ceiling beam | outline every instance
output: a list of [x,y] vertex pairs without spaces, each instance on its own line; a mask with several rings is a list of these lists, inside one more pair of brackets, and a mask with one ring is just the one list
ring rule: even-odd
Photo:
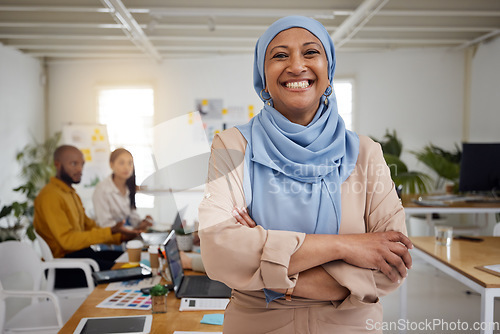
[[16,44],[8,43],[7,46],[11,46],[23,50],[40,50],[63,51],[94,50],[98,50],[107,51],[111,50],[122,51],[134,51],[138,49],[133,45],[125,46],[127,45],[120,45],[116,46],[110,45],[63,45],[45,44],[41,45],[29,44]]
[[0,22],[0,27],[15,28],[58,28],[87,29],[97,28],[100,29],[122,29],[124,25],[117,23],[113,24],[97,23],[65,23],[43,22]]
[[431,39],[429,38],[425,39],[421,39],[413,38],[415,39],[389,38],[377,38],[379,39],[371,38],[367,39],[363,38],[355,38],[349,40],[349,43],[358,44],[389,44],[416,45],[423,44],[439,45],[460,44],[465,42],[468,40],[460,39]]
[[129,11],[121,1],[122,0],[100,0],[104,5],[112,11],[110,13],[115,20],[115,21],[123,25],[123,30],[133,43],[157,61],[161,61],[161,56],[155,48],[144,32],[140,26]]
[[301,9],[294,9],[250,8],[182,8],[174,7],[170,8],[151,8],[149,14],[154,17],[215,17],[262,17],[279,18],[284,16],[297,15],[307,16],[319,19],[333,19],[337,15],[349,15],[350,11],[341,10],[337,11],[328,9],[321,10]]
[[440,32],[489,32],[497,28],[493,27],[470,27],[462,26],[464,27],[457,26],[449,27],[441,26],[365,26],[362,31],[387,32],[433,32],[431,33]]
[[123,35],[88,35],[66,34],[61,34],[55,35],[57,34],[52,35],[44,34],[8,34],[0,33],[0,39],[24,39],[47,40],[72,40],[76,39],[81,40],[129,40],[129,38]]
[[500,17],[500,11],[496,10],[393,10],[386,9],[378,11],[378,15],[383,16],[422,16],[427,17],[431,16],[436,17],[470,17],[474,16],[479,17]]
[[25,52],[30,56],[39,58],[43,57],[58,58],[111,58],[115,59],[138,58],[150,58],[149,55],[142,53],[143,52],[137,53],[128,53],[108,52],[104,53],[94,52],[85,52],[79,51],[74,53],[64,52]]
[[388,0],[364,0],[349,17],[347,17],[333,33],[331,36],[335,46],[339,48],[355,35],[371,18],[374,15],[386,4]]
[[496,29],[475,39],[468,41],[460,45],[455,49],[457,50],[461,50],[466,48],[480,43],[485,40],[492,38],[498,35],[500,35],[500,29]]
[[[280,17],[284,15],[302,15],[320,18],[330,18],[333,16],[350,16],[354,11],[350,9],[296,9],[298,10],[270,8],[266,9],[260,8],[200,8],[178,7],[128,7],[129,13],[139,13],[163,16],[178,16],[180,15],[188,17],[206,16],[223,17]],[[410,9],[404,10],[384,9],[379,11],[379,15],[390,16],[440,16],[445,17],[449,16],[466,17],[470,16],[487,17],[500,17],[500,11],[496,10],[458,10],[438,9],[426,10]],[[44,6],[22,5],[24,6],[4,5],[0,5],[0,11],[7,12],[44,12],[107,13],[111,13],[112,9],[108,8],[85,6],[54,6],[48,5]]]
[[[496,27],[486,26],[482,27],[476,26],[455,26],[451,27],[441,26],[364,26],[363,31],[373,31],[384,32],[388,31],[407,32],[489,32],[496,29]],[[0,27],[15,28],[70,28],[79,29],[77,28],[88,29],[96,28],[103,29],[121,29],[124,27],[120,24],[82,23],[62,23],[40,22],[0,22]],[[153,31],[157,29],[172,30],[209,30],[209,24],[166,24],[156,23],[152,25],[140,24],[141,29],[146,29]],[[244,31],[251,31],[262,32],[266,30],[268,26],[262,25],[226,25],[222,24],[220,25],[215,25],[215,30],[224,31],[233,31],[237,30]],[[329,31],[333,31],[339,27],[334,26],[324,26]],[[78,34],[68,34],[66,38],[78,37]],[[102,36],[94,35],[96,39]],[[44,35],[48,37],[53,35]]]
[[68,6],[52,6],[48,5],[42,6],[32,6],[28,5],[24,6],[0,5],[0,11],[5,12],[9,11],[10,12],[65,12],[88,13],[111,13],[112,10],[108,8],[96,7],[90,7]]

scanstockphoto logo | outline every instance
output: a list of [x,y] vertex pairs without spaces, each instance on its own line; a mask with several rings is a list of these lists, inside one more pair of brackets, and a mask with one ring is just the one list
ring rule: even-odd
[[323,183],[327,186],[328,190],[333,193],[340,191],[339,187],[342,187],[342,193],[347,194],[357,194],[364,193],[368,190],[372,193],[383,193],[387,191],[387,185],[380,181],[380,176],[385,174],[390,178],[390,174],[386,164],[372,164],[363,167],[356,164],[346,183],[342,185],[327,177],[327,172],[333,172],[326,162],[325,164],[313,166],[309,165],[296,166],[287,164],[280,166],[283,173],[292,177],[280,177],[282,173],[277,171],[273,171],[274,178],[269,179],[269,193],[274,194],[282,193],[283,194],[311,194],[317,191],[321,191],[321,187],[315,187],[313,182],[297,182],[292,178],[307,175],[326,175],[324,178],[319,177]]
[[365,328],[370,331],[400,331],[413,332],[421,334],[429,333],[477,333],[485,331],[492,331],[496,334],[500,329],[500,322],[473,322],[473,323],[462,321],[458,319],[454,321],[447,321],[443,319],[426,319],[423,321],[412,321],[405,319],[399,319],[398,321],[388,322],[381,322],[371,319],[367,319]]

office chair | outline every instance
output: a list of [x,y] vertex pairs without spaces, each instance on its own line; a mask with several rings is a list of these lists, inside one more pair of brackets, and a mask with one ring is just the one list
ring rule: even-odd
[[[47,274],[46,289],[55,293],[57,296],[65,298],[77,297],[82,297],[86,298],[93,290],[95,286],[92,276],[92,269],[97,272],[100,269],[98,263],[92,259],[82,258],[80,259],[54,258],[51,249],[43,238],[35,231],[36,238],[35,241],[38,245],[40,247],[41,255],[45,263],[50,267]],[[87,287],[80,288],[58,289],[54,288],[55,280],[55,268],[62,269],[74,268],[83,270],[87,283]]]
[[[26,332],[37,333],[56,333],[64,324],[59,301],[56,295],[52,292],[40,290],[43,280],[43,272],[45,268],[38,255],[30,245],[17,241],[8,241],[0,243],[0,333]],[[11,298],[21,298],[31,300],[31,302],[8,319],[6,319],[7,305],[6,300]],[[5,289],[7,286],[20,281],[26,282],[26,286],[23,290],[17,289]]]

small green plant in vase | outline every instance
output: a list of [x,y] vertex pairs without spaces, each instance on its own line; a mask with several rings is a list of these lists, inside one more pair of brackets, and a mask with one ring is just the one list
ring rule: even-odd
[[167,311],[167,296],[168,290],[165,286],[161,284],[156,284],[158,285],[153,286],[150,291],[152,306],[152,313],[166,313]]

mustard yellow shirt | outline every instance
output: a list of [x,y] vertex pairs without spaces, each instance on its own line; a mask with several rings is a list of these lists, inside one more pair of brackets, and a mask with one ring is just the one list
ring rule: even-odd
[[52,177],[49,182],[40,192],[36,198],[34,204],[35,209],[34,218],[34,227],[37,232],[48,244],[55,258],[63,257],[67,254],[73,252],[86,248],[94,244],[105,243],[110,243],[119,244],[121,240],[120,233],[111,234],[111,228],[104,228],[98,227],[95,221],[91,219],[86,215],[80,198],[74,189],[56,177]]

